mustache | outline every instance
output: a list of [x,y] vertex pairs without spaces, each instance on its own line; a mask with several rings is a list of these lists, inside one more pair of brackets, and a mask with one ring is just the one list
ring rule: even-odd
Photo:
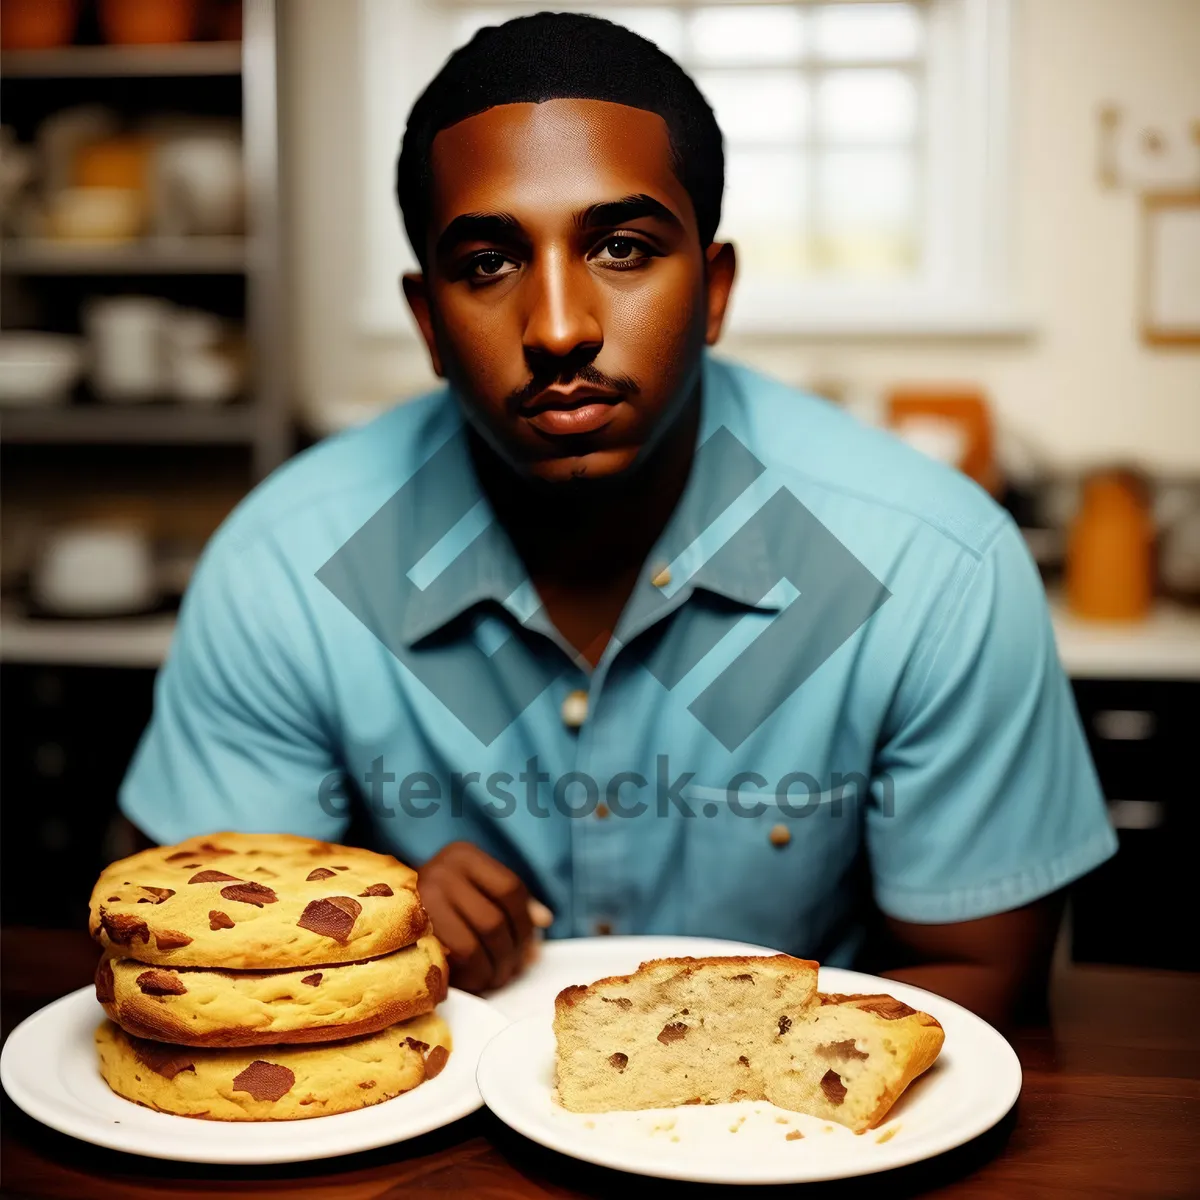
[[641,389],[634,377],[626,375],[610,375],[602,371],[593,364],[587,363],[577,368],[570,367],[551,373],[537,372],[530,381],[510,394],[507,401],[510,411],[515,411],[549,387],[556,384],[565,387],[577,383],[606,388],[625,394],[634,394]]

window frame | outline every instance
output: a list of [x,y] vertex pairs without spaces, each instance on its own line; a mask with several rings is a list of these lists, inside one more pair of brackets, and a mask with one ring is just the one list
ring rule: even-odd
[[[1014,303],[1016,281],[1010,268],[1013,212],[1011,149],[1012,0],[926,0],[925,162],[922,271],[909,279],[854,282],[816,277],[780,280],[738,279],[724,330],[732,336],[1007,336],[1028,333],[1029,323]],[[365,150],[359,328],[367,336],[412,339],[418,335],[399,293],[399,275],[417,269],[394,202],[394,164],[406,115],[427,80],[428,63],[443,61],[450,48],[447,14],[456,8],[488,6],[487,0],[419,0],[361,0],[363,80],[361,95]],[[509,6],[495,0],[499,18]],[[620,5],[622,0],[603,0],[606,8]],[[395,46],[403,47],[402,62],[396,60]]]

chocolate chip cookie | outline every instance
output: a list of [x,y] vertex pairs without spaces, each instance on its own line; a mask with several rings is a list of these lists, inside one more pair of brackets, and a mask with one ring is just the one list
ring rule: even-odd
[[416,890],[417,873],[390,856],[291,835],[218,833],[148,850],[116,862],[104,870],[91,895],[89,928],[92,936],[114,955],[154,965],[178,965],[263,970],[353,962],[401,950],[427,932],[428,921]]
[[320,1042],[367,1034],[432,1011],[446,997],[448,970],[441,944],[431,934],[396,952],[357,963],[295,968],[283,971],[225,971],[208,968],[155,966],[105,953],[95,975],[96,995],[109,1017],[129,1033],[142,1038],[196,1047],[229,1047]]
[[130,1035],[107,1019],[94,1034],[103,1078],[115,1093],[160,1112],[215,1120],[236,1121],[293,1120],[345,1112],[380,1103],[412,1089],[441,1072],[449,1056],[451,1042],[448,1027],[435,1013],[403,1022],[370,1035],[312,1046],[283,1046],[253,1049],[198,1049],[145,1040]]

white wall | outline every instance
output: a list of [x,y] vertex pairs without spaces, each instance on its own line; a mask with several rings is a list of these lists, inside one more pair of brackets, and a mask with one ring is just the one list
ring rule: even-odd
[[[797,383],[834,378],[875,390],[899,383],[976,383],[988,390],[1002,422],[1064,470],[1118,457],[1171,473],[1200,472],[1200,349],[1149,349],[1138,337],[1139,202],[1132,190],[1104,191],[1097,176],[1098,108],[1109,101],[1153,123],[1200,121],[1200,0],[1022,0],[1016,8],[1014,166],[1016,271],[1035,332],[1028,338],[977,340],[816,341],[796,338],[722,343],[725,351]],[[289,130],[296,373],[303,410],[318,428],[330,427],[428,386],[433,379],[422,356],[407,345],[369,339],[357,332],[361,139],[357,0],[285,0],[287,74],[283,107]],[[1196,175],[1200,181],[1200,143],[1195,147]]]

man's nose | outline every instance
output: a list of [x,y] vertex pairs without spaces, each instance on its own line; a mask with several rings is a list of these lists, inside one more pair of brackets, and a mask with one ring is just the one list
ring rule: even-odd
[[586,264],[577,261],[567,252],[555,249],[544,253],[530,271],[531,294],[523,341],[526,350],[535,356],[562,358],[588,351],[596,352],[603,343],[603,333],[597,310],[598,299],[594,280]]

